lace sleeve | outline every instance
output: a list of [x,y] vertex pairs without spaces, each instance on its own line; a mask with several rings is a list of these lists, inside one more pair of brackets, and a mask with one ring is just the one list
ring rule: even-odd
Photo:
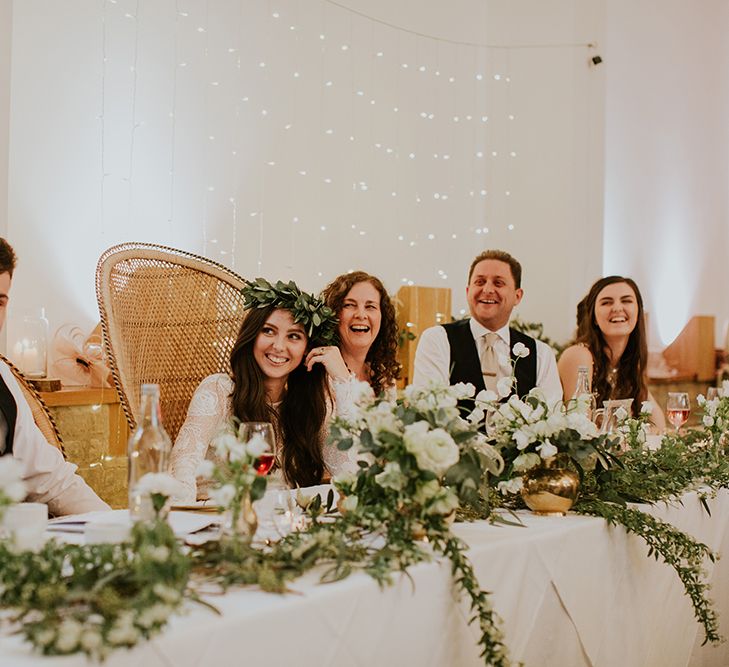
[[232,390],[232,382],[228,376],[221,374],[206,377],[197,388],[190,402],[186,419],[179,432],[171,453],[171,474],[186,486],[185,496],[174,499],[180,503],[192,503],[197,499],[198,491],[196,479],[198,466],[206,457],[215,460],[214,452],[208,449],[210,442],[223,424],[230,418],[231,412],[229,396]]
[[329,429],[329,424],[334,417],[349,419],[354,417],[359,383],[353,375],[350,380],[330,382],[331,394],[334,402],[328,404],[328,413],[323,432],[323,440],[324,444],[322,453],[325,465],[332,477],[343,474],[356,472],[358,468],[357,462],[359,458],[357,450],[353,447],[345,451],[339,450],[336,445],[328,443]]

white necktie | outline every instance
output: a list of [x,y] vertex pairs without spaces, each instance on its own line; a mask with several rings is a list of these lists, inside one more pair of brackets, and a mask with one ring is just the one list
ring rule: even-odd
[[483,342],[480,361],[485,385],[486,389],[495,390],[499,376],[499,367],[497,354],[494,346],[499,337],[497,333],[488,333],[483,335]]

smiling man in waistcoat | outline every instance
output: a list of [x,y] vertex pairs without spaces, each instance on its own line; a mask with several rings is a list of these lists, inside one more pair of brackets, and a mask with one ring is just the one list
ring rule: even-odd
[[[46,441],[42,433],[33,420],[32,412],[9,366],[0,359],[0,456],[12,456],[23,465],[22,475],[28,492],[27,501],[46,503],[51,514],[59,515],[111,509],[95,493],[75,471],[77,466],[65,461],[60,451]],[[5,239],[0,238],[0,330],[5,321],[12,277],[16,262],[15,252]]]
[[500,250],[487,250],[476,257],[470,267],[466,292],[471,318],[429,328],[422,333],[415,355],[413,384],[424,385],[433,380],[450,383],[466,382],[474,385],[477,392],[483,389],[495,389],[499,379],[511,375],[510,361],[516,360],[513,348],[519,342],[530,352],[515,363],[516,393],[522,397],[537,385],[542,389],[551,405],[562,399],[562,391],[554,353],[548,345],[509,327],[509,320],[514,307],[519,304],[523,296],[521,285],[521,264],[509,254]]

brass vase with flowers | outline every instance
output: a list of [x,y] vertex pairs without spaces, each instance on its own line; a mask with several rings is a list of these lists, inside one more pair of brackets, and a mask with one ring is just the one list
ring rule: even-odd
[[569,456],[564,455],[557,455],[545,460],[539,465],[531,469],[524,474],[521,495],[525,503],[534,513],[542,515],[564,515],[575,503],[579,494],[580,483],[578,474],[568,467]]

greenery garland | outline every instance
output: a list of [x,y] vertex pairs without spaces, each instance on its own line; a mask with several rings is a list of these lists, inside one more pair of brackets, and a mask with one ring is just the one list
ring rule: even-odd
[[[331,433],[343,450],[356,444],[370,457],[356,477],[339,481],[343,514],[334,520],[331,496],[324,504],[317,495],[308,507],[309,527],[262,548],[234,535],[189,550],[178,543],[168,524],[158,517],[164,512],[165,494],[149,487],[158,519],[150,523],[137,523],[127,544],[78,546],[48,542],[38,553],[18,550],[11,540],[0,540],[0,607],[8,609],[13,627],[45,656],[82,652],[101,660],[116,647],[131,646],[158,633],[186,600],[200,601],[198,592],[213,583],[224,589],[239,585],[257,585],[267,591],[285,593],[293,580],[314,568],[321,568],[321,582],[338,581],[356,570],[367,572],[383,587],[391,582],[394,574],[440,554],[450,561],[455,585],[467,598],[481,633],[479,641],[485,663],[502,667],[510,664],[500,622],[487,593],[481,589],[463,543],[448,528],[455,495],[461,516],[486,519],[491,505],[518,506],[481,484],[484,467],[494,463],[494,454],[472,424],[456,417],[455,406],[464,389],[431,393],[411,389],[398,402],[374,401],[351,422],[336,422]],[[719,642],[718,620],[708,596],[703,567],[716,558],[707,546],[627,502],[650,503],[669,500],[696,489],[708,512],[708,496],[729,485],[729,463],[723,455],[723,436],[716,424],[729,409],[729,398],[710,406],[712,420],[704,420],[704,430],[665,437],[661,450],[644,451],[641,425],[626,423],[623,432],[627,451],[609,456],[610,465],[582,471],[582,495],[574,511],[601,518],[645,540],[649,555],[662,560],[676,571],[694,608],[694,615],[704,628],[706,642]],[[13,501],[10,493],[11,485],[0,484],[0,505]],[[459,452],[455,465],[450,459],[454,446]]]
[[171,614],[179,609],[186,594],[190,565],[170,527],[163,519],[134,525],[130,543],[120,544],[79,545],[61,544],[51,539],[36,553],[29,551],[15,552],[12,541],[0,540],[0,606],[10,610],[10,620],[17,625],[19,632],[44,655],[60,655],[80,652],[101,660],[114,648],[134,646],[140,639],[149,639],[164,628]]
[[581,502],[576,508],[577,513],[602,517],[610,525],[620,525],[629,533],[635,534],[642,538],[649,547],[648,556],[659,557],[676,571],[693,606],[696,619],[703,626],[705,633],[704,643],[719,643],[722,639],[719,630],[718,616],[708,596],[709,586],[705,579],[704,563],[707,559],[714,563],[715,556],[707,546],[665,522],[635,508],[598,500],[587,500]]

